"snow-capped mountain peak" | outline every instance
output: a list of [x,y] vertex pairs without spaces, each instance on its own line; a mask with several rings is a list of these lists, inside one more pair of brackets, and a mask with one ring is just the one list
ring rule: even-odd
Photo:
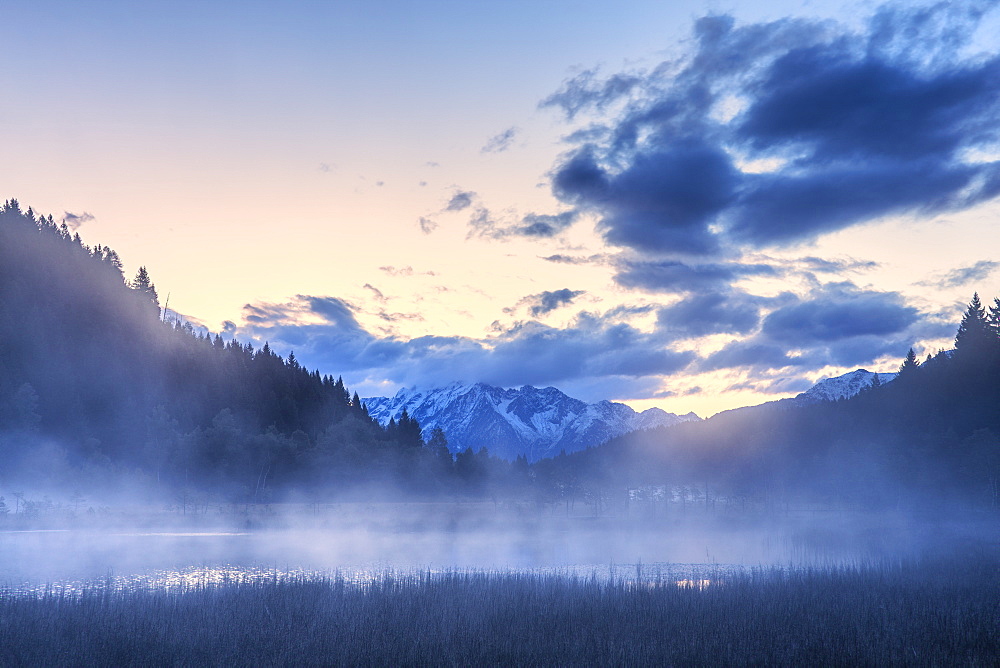
[[864,369],[858,369],[852,372],[835,377],[822,379],[809,389],[795,397],[798,403],[811,403],[849,398],[872,385],[876,376],[881,384],[891,382],[895,377],[896,373],[877,373],[868,371]]
[[444,387],[432,389],[404,388],[391,398],[377,397],[363,400],[373,418],[384,424],[400,415],[404,409],[421,424],[426,438],[435,427],[443,428],[448,438],[450,449],[455,452],[471,447],[474,451],[486,446],[492,454],[511,460],[522,454],[532,461],[555,455],[562,451],[571,452],[595,445],[627,432],[701,419],[692,412],[681,417],[654,407],[637,414],[630,406],[606,400],[591,404],[570,397],[554,387],[538,388],[526,385],[518,389],[505,389],[480,383],[472,384],[453,383]]

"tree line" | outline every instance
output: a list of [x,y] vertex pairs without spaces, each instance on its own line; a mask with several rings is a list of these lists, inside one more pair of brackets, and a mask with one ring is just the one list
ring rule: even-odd
[[946,497],[987,507],[1000,506],[1000,298],[986,308],[975,294],[958,325],[954,348],[919,361],[911,348],[895,381],[875,385],[852,399],[790,409],[779,403],[724,413],[705,421],[633,433],[581,452],[529,464],[523,457],[511,462],[491,456],[487,446],[452,454],[445,433],[436,429],[425,443],[418,422],[406,413],[382,427],[341,379],[302,367],[292,352],[284,359],[265,344],[259,348],[163,318],[156,286],[145,266],[126,281],[118,253],[105,246],[89,246],[66,226],[9,200],[0,209],[0,460],[0,490],[26,480],[68,488],[108,488],[129,480],[134,487],[205,490],[223,500],[254,502],[278,500],[293,492],[320,499],[344,495],[516,499],[541,503],[590,504],[599,509],[628,502],[638,493],[654,500],[670,489],[698,490],[707,505],[711,497],[768,505],[795,498],[846,504],[931,504]]
[[126,281],[118,253],[105,245],[89,246],[66,226],[8,199],[0,210],[0,342],[0,485],[23,479],[77,488],[84,481],[97,488],[131,480],[134,486],[199,487],[228,500],[272,500],[294,488],[333,494],[373,489],[384,495],[480,494],[484,468],[496,473],[514,466],[490,457],[487,451],[450,454],[445,433],[438,431],[424,444],[419,423],[405,413],[384,427],[371,418],[356,392],[352,394],[341,379],[302,367],[292,352],[283,359],[266,343],[259,348],[163,318],[156,287],[145,266]]

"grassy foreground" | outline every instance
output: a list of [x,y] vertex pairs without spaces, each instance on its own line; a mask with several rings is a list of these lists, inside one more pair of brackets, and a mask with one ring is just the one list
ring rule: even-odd
[[1000,655],[1000,564],[990,559],[972,563],[879,565],[794,571],[754,570],[699,588],[680,586],[670,577],[640,584],[535,574],[466,573],[414,576],[383,575],[370,585],[355,586],[336,579],[313,578],[233,583],[180,590],[91,588],[75,594],[53,592],[36,597],[0,593],[0,666],[168,665],[748,665],[994,665]]

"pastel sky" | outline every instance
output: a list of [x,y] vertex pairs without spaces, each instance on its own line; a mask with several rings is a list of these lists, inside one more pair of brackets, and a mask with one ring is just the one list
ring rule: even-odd
[[960,314],[975,290],[991,301],[1000,275],[1000,22],[995,2],[898,3],[854,2],[577,1],[67,2],[12,0],[0,6],[0,126],[3,132],[0,195],[65,221],[89,243],[111,245],[122,257],[129,277],[144,264],[170,309],[212,330],[294,354],[306,366],[339,376],[364,396],[391,394],[402,386],[438,386],[454,381],[558,387],[574,397],[702,414],[793,395],[819,379],[862,367],[892,372],[912,345],[921,356],[950,346]]

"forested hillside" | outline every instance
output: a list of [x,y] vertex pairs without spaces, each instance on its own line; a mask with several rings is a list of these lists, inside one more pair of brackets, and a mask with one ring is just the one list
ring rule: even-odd
[[585,451],[529,463],[522,457],[511,463],[489,456],[489,442],[478,452],[448,453],[446,434],[437,429],[425,444],[418,421],[406,414],[382,428],[340,379],[304,368],[290,355],[284,359],[268,349],[195,332],[191,326],[162,320],[155,285],[144,267],[128,281],[116,252],[103,246],[90,247],[65,227],[6,201],[0,216],[0,484],[109,488],[124,483],[165,491],[194,487],[219,500],[259,501],[287,498],[291,492],[328,500],[343,495],[516,499],[540,503],[585,501],[600,510],[638,495],[676,500],[676,489],[697,489],[704,503],[772,504],[797,500],[853,505],[933,506],[945,499],[994,508],[1000,505],[1000,300],[987,309],[975,297],[963,316],[953,350],[919,363],[911,350],[894,382],[873,386],[850,399],[794,407],[783,402],[720,414],[709,420],[632,433]]
[[127,479],[140,484],[199,486],[226,498],[260,500],[290,487],[344,489],[387,483],[409,491],[433,488],[443,474],[437,452],[423,446],[419,424],[407,417],[384,428],[369,418],[361,402],[338,379],[302,368],[291,353],[285,360],[268,349],[196,333],[190,325],[162,321],[156,289],[144,267],[133,280],[126,280],[118,254],[104,246],[90,247],[65,227],[9,201],[0,210],[0,459],[0,482],[31,482],[97,486]]
[[707,504],[715,497],[773,504],[796,500],[831,502],[839,505],[947,508],[952,501],[984,508],[1000,508],[1000,299],[987,310],[975,294],[958,327],[954,350],[942,352],[920,364],[911,349],[893,382],[870,387],[850,399],[793,407],[778,403],[723,413],[705,421],[626,435],[597,448],[571,456],[568,465],[578,479],[627,482],[637,486],[687,485],[697,488]]

